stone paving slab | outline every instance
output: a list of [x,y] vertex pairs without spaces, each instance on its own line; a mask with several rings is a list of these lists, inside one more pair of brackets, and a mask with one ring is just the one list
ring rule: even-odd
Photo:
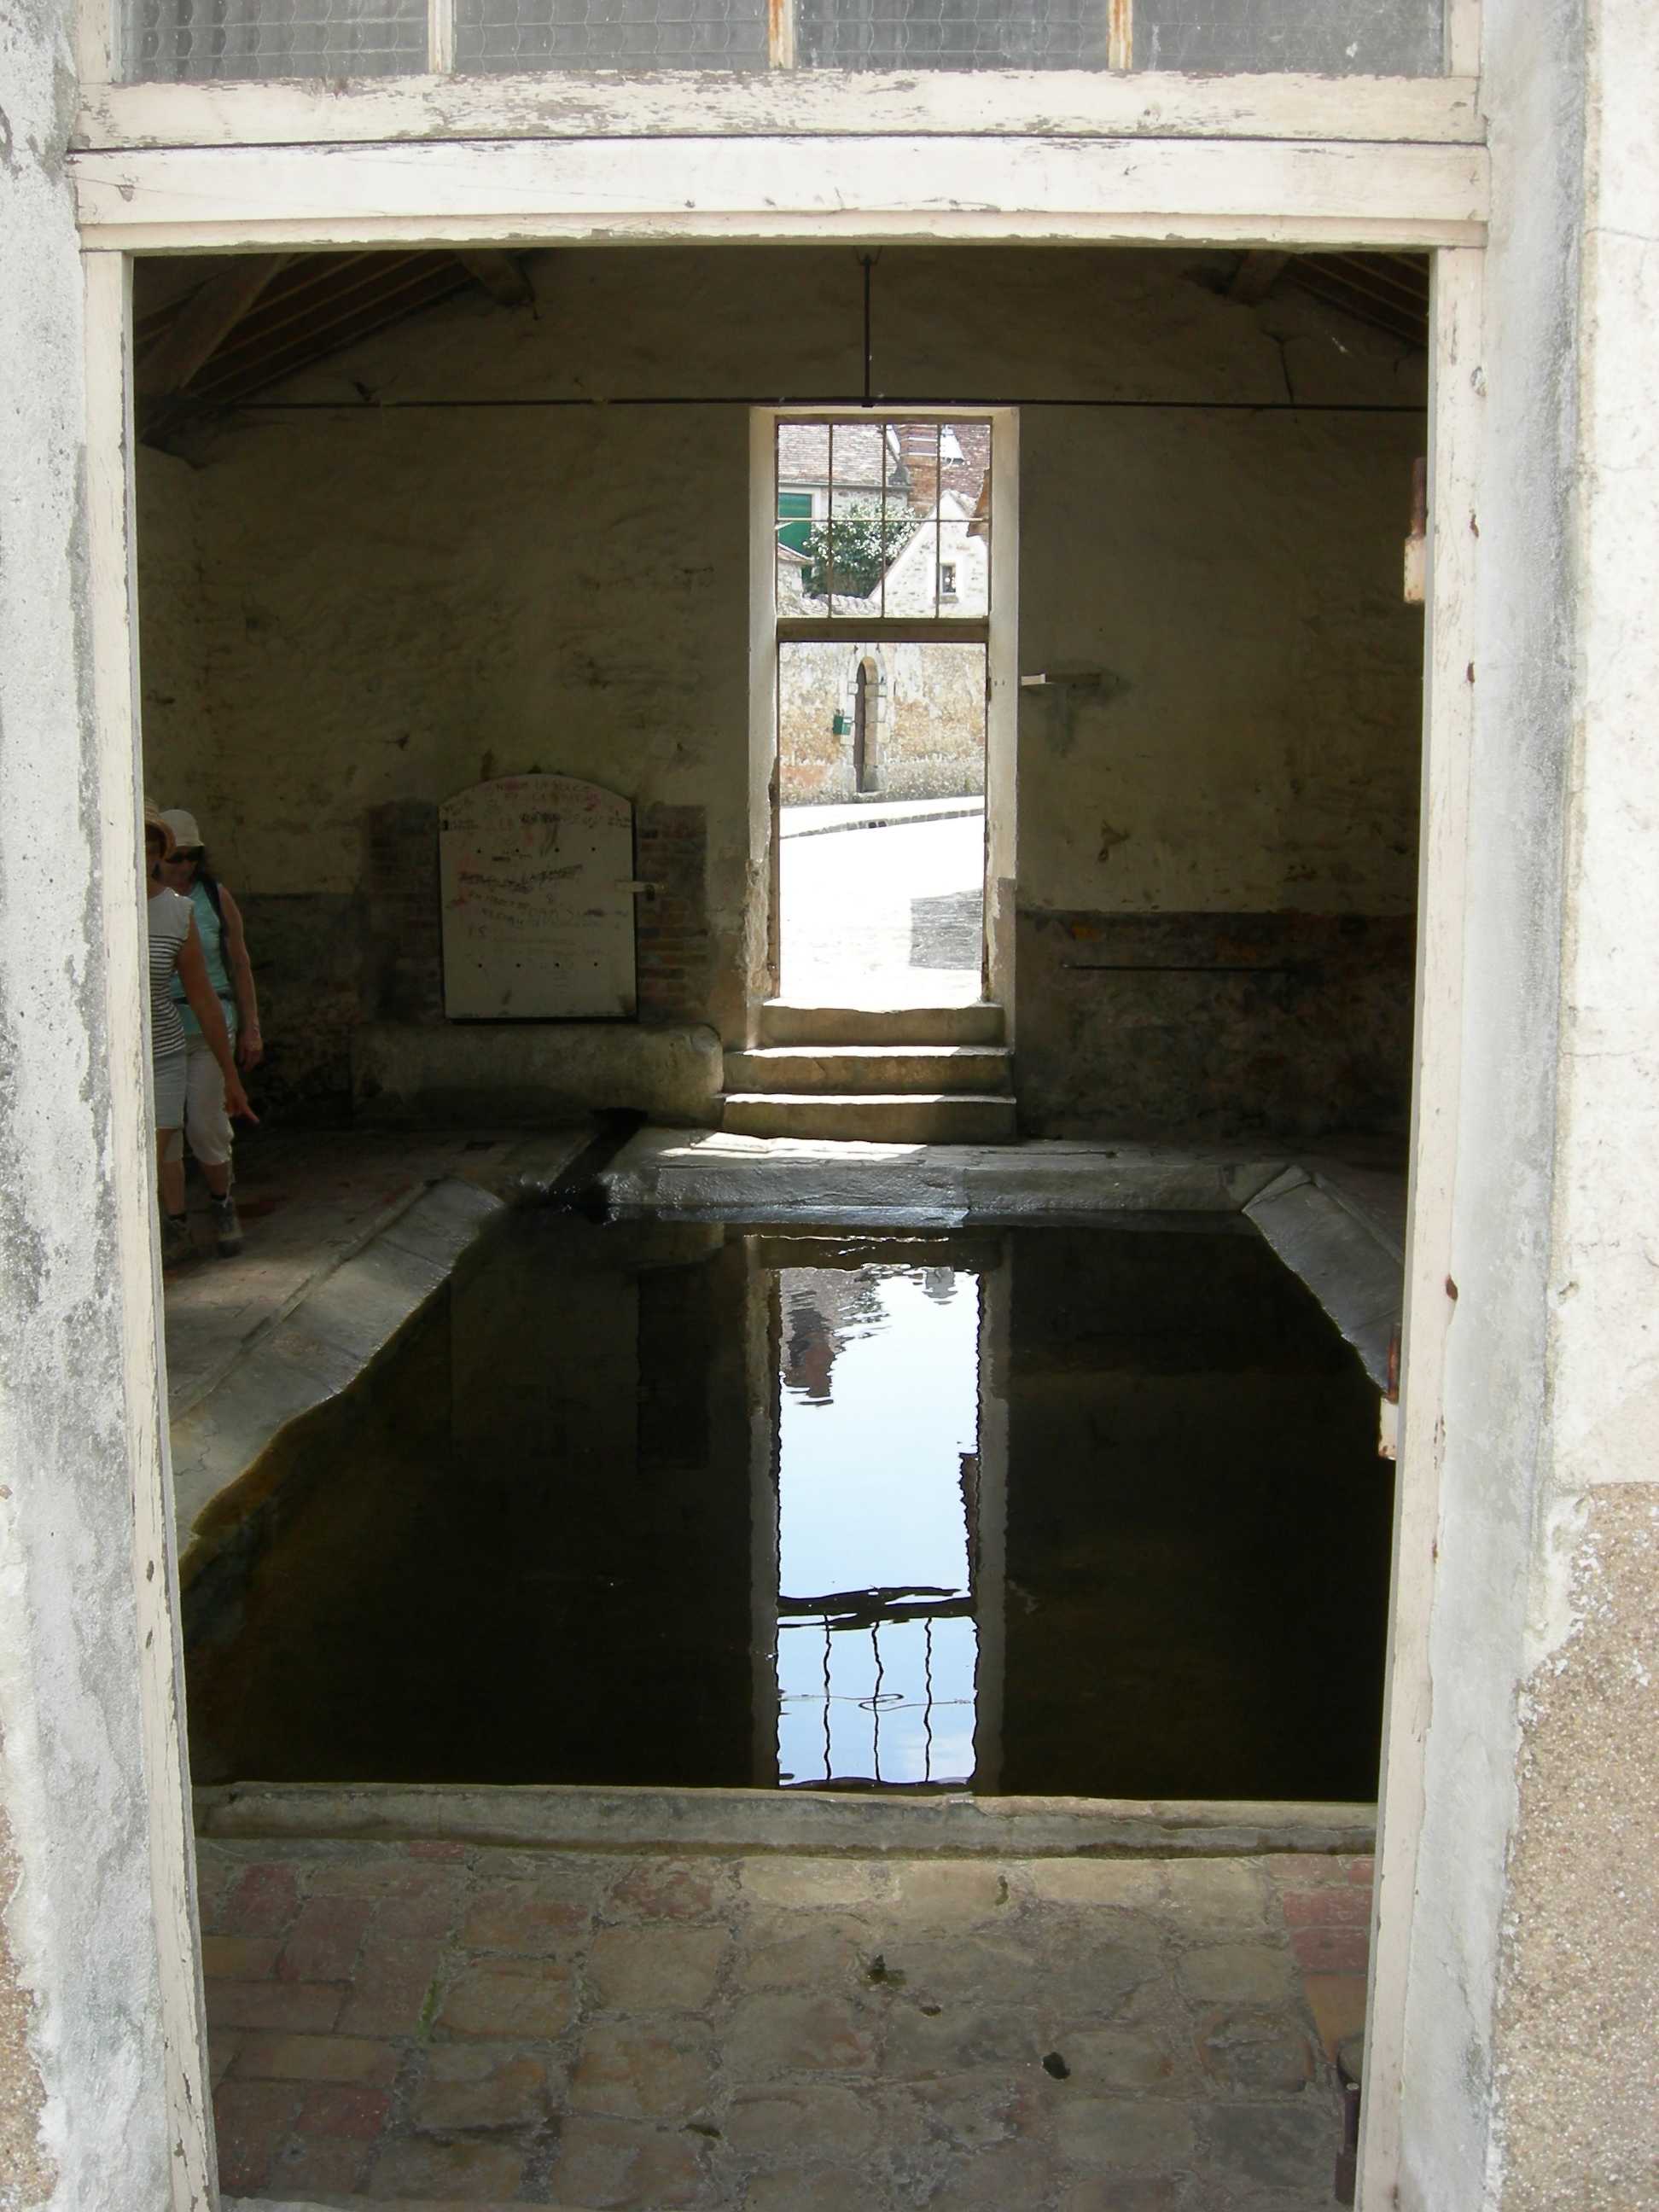
[[1370,1863],[1357,1856],[1181,1860],[857,1858],[848,1856],[525,1850],[436,1842],[206,1840],[198,1849],[222,2179],[228,2194],[287,2205],[557,2206],[569,2212],[812,2212],[812,2208],[998,2207],[998,2212],[1310,2212],[1329,2206],[1340,2112],[1305,1981],[1303,1959],[1352,1960],[1363,1943]]

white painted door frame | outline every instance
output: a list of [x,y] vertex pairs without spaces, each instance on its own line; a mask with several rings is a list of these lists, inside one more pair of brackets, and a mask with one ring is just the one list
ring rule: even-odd
[[[1060,138],[893,136],[875,139],[791,139],[611,141],[147,146],[75,154],[86,268],[91,569],[100,752],[99,810],[108,867],[132,865],[138,848],[139,767],[132,526],[130,254],[349,246],[842,240],[1382,248],[1435,253],[1430,614],[1404,1395],[1382,1805],[1360,2204],[1371,2212],[1395,2202],[1413,1885],[1422,1817],[1431,1595],[1461,1048],[1462,969],[1474,626],[1474,534],[1458,522],[1480,475],[1480,348],[1486,161],[1479,144],[1152,137],[1159,80],[1133,77],[1096,91],[1121,115],[1123,82],[1136,88],[1146,136]],[[128,1269],[149,1272],[152,1295],[129,1306],[149,1317],[127,1346],[135,1397],[157,1407],[156,1432],[133,1443],[139,1609],[177,2211],[216,2203],[183,1732],[171,1495],[141,994],[142,916],[137,900],[112,910],[111,973],[131,979],[132,1036],[112,1040],[125,1070],[114,1164]],[[250,127],[257,99],[289,112],[322,95],[291,88],[191,88]],[[1237,96],[1236,118],[1273,101],[1273,81],[1210,80],[1205,100]],[[1443,87],[1392,88],[1395,118],[1445,112]],[[133,86],[109,92],[106,106],[156,111],[186,88]],[[698,185],[688,206],[684,182],[695,151]]]

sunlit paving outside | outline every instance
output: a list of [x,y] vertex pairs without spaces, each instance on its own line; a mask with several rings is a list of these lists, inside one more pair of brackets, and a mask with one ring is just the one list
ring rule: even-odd
[[988,419],[781,422],[776,432],[776,607],[781,629],[778,670],[781,993],[796,1004],[891,1008],[958,1005],[981,998],[985,849],[986,626],[991,608],[991,426]]
[[799,1003],[898,1006],[969,1003],[981,997],[984,802],[969,799],[913,801],[883,806],[876,821],[830,829],[829,818],[854,810],[809,805],[782,809],[781,857],[781,986],[784,995]]

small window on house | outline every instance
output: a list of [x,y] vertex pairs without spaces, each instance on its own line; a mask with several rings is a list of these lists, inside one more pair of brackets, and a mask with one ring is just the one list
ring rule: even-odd
[[947,562],[941,564],[939,583],[939,593],[941,599],[955,599],[957,595],[956,563]]

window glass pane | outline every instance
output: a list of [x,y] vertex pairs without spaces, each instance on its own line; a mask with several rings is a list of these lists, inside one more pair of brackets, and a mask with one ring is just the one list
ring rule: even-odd
[[856,417],[830,422],[780,422],[776,436],[777,598],[781,617],[859,620],[876,617],[921,619],[982,618],[988,611],[991,428],[988,419]]
[[1136,70],[1212,71],[1306,71],[1342,74],[1435,75],[1443,68],[1443,0],[1133,0],[1133,58]]
[[766,0],[456,0],[457,70],[480,72],[542,68],[577,69],[612,66],[683,68],[764,69],[769,62]]
[[315,76],[334,76],[419,73],[427,66],[427,14],[425,0],[137,0],[131,20],[134,76],[142,80],[193,81]]
[[1071,68],[1104,67],[1107,60],[1107,0],[797,0],[797,47],[803,66],[888,69]]

